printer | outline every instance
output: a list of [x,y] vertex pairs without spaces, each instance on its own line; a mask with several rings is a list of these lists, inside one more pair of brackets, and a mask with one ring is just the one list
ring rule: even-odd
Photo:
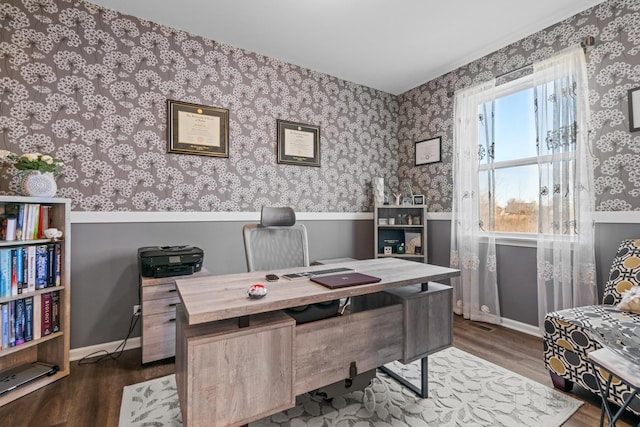
[[196,247],[184,245],[178,246],[160,246],[142,247],[138,249],[139,268],[142,276],[157,278],[192,274],[201,270],[203,261],[203,250]]

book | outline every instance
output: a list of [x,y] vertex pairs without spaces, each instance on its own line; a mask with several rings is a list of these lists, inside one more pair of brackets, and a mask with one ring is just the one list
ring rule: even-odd
[[9,348],[9,314],[8,305],[9,304],[5,303],[0,305],[0,313],[1,335],[1,339],[0,344],[2,349]]
[[51,329],[52,333],[59,332],[60,330],[60,295],[59,291],[55,291],[57,292],[52,292],[52,299],[51,322]]
[[29,234],[29,228],[32,221],[33,210],[31,204],[26,204],[25,207],[25,217],[23,227],[22,236],[22,240],[29,240],[32,238]]
[[48,248],[46,244],[36,246],[35,265],[35,290],[46,288],[48,285]]
[[25,309],[25,326],[24,341],[27,342],[33,340],[33,330],[34,322],[33,324],[34,316],[34,308],[33,297],[28,297],[24,299]]
[[27,288],[29,292],[35,292],[36,262],[36,246],[28,246],[27,249]]
[[54,266],[53,271],[53,286],[61,286],[61,279],[62,257],[62,246],[60,242],[54,242],[54,258],[51,262],[52,262]]
[[8,309],[9,313],[8,314],[9,336],[9,347],[15,347],[15,301],[10,301],[8,304]]
[[41,336],[45,336],[51,334],[51,330],[52,300],[51,293],[45,293],[41,295]]
[[40,206],[39,204],[35,204],[33,205],[34,213],[34,222],[30,231],[31,233],[32,239],[37,239],[38,237],[38,233],[40,218],[39,211],[40,213]]
[[24,279],[24,267],[23,263],[24,259],[23,251],[26,249],[22,247],[18,247],[14,249],[15,253],[15,273],[18,291],[18,294],[22,294],[23,292],[27,292]]
[[42,337],[42,312],[41,295],[40,294],[33,296],[33,339],[36,340]]
[[19,294],[18,288],[17,277],[17,253],[16,249],[11,249],[10,255],[11,257],[10,265],[11,273],[10,272],[11,280],[11,296],[15,296]]
[[11,296],[11,273],[10,269],[11,265],[11,257],[10,255],[11,249],[0,249],[0,297],[7,297]]
[[25,204],[17,204],[16,207],[17,211],[16,218],[17,216],[16,235],[16,239],[18,240],[22,240],[24,239],[23,234],[24,229],[25,209]]
[[14,300],[15,304],[15,344],[16,346],[24,344],[25,340],[25,328],[26,318],[25,307],[25,303],[24,299]]
[[50,214],[51,206],[42,205],[40,207],[40,211],[38,231],[38,238],[44,238],[44,230],[50,227]]

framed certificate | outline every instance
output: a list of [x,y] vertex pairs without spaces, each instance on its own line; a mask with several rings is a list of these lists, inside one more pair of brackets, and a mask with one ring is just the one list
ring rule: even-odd
[[431,139],[420,141],[415,143],[415,166],[433,163],[441,162],[441,137],[437,137]]
[[208,156],[229,157],[229,113],[227,109],[206,106],[171,100],[167,100],[167,152],[172,153],[191,154]]
[[288,164],[320,167],[320,130],[319,126],[309,125],[281,120],[277,120],[277,162],[283,164]]

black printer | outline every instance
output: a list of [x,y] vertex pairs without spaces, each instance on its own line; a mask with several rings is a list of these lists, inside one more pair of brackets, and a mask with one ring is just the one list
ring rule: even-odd
[[196,247],[185,245],[180,246],[162,246],[142,247],[138,249],[139,267],[142,276],[156,278],[192,274],[201,270],[204,256],[202,249]]

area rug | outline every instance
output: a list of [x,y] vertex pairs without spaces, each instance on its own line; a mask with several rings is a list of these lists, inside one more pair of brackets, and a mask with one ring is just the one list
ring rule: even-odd
[[[448,348],[429,357],[429,399],[422,399],[380,371],[367,389],[335,398],[329,402],[319,397],[306,394],[298,397],[295,407],[250,424],[250,427],[301,426],[320,427],[459,426],[517,426],[546,427],[559,426],[581,406],[582,402],[456,348]],[[177,427],[182,425],[174,374],[124,387],[119,426],[154,426]],[[420,380],[420,362],[405,365],[395,362],[387,366],[418,385]]]

